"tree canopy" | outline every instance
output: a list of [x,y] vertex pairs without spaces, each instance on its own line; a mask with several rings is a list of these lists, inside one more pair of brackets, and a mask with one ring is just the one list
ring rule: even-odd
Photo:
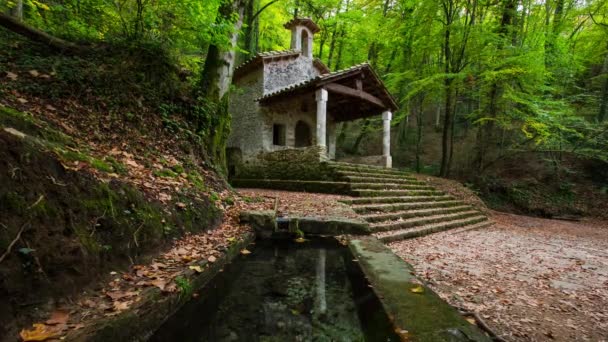
[[[608,6],[604,0],[433,0],[423,1],[401,0],[222,0],[197,1],[137,0],[64,0],[60,1],[6,0],[0,3],[0,10],[30,26],[73,43],[91,45],[118,41],[133,44],[156,44],[176,55],[184,66],[200,73],[203,66],[217,65],[208,61],[213,51],[237,51],[236,61],[231,62],[232,67],[257,52],[289,48],[289,33],[281,25],[294,16],[313,18],[322,29],[315,38],[314,54],[332,69],[339,69],[367,61],[378,71],[402,106],[394,121],[398,137],[403,138],[408,126],[404,122],[423,114],[437,112],[442,138],[441,176],[450,174],[455,141],[463,129],[476,128],[475,152],[468,162],[470,168],[481,171],[504,156],[523,151],[541,151],[549,153],[566,153],[608,161]],[[239,43],[234,47],[230,41],[237,35]],[[363,125],[362,136],[369,125]]]

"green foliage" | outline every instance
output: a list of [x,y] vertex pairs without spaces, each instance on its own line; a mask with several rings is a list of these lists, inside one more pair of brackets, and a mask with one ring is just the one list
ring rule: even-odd
[[193,287],[189,280],[187,278],[180,276],[179,276],[175,278],[175,282],[179,291],[181,296],[185,298],[189,298],[193,291]]
[[[574,152],[586,157],[606,160],[606,135],[595,121],[605,119],[598,113],[607,106],[608,70],[608,4],[599,0],[563,4],[564,0],[548,0],[544,2],[439,0],[421,1],[403,0],[387,1],[316,0],[294,1],[249,0],[241,3],[250,13],[246,16],[237,52],[241,61],[259,51],[286,49],[290,44],[290,33],[280,27],[297,13],[301,17],[312,17],[322,29],[315,37],[314,54],[332,68],[343,68],[368,60],[383,78],[402,106],[394,116],[396,124],[418,112],[445,111],[445,94],[453,94],[456,133],[473,128],[482,132],[476,142],[479,155],[467,162],[481,170],[497,156],[519,151],[557,150]],[[166,129],[204,147],[207,154],[217,165],[223,166],[231,117],[227,107],[227,98],[217,101],[199,95],[201,80],[187,75],[198,75],[210,45],[227,49],[237,16],[220,13],[221,0],[201,1],[132,1],[68,0],[60,2],[24,0],[24,20],[27,24],[72,41],[100,44],[106,48],[97,50],[96,58],[72,57],[15,49],[14,38],[0,31],[0,72],[10,71],[8,65],[55,74],[46,85],[25,81],[20,90],[57,99],[73,96],[103,99],[99,102],[131,123],[144,120],[140,108],[144,102],[157,110]],[[15,6],[14,1],[0,3],[0,10],[5,11]],[[398,125],[400,140],[408,125]],[[0,94],[10,93],[0,85]],[[257,20],[249,21],[258,10]]]

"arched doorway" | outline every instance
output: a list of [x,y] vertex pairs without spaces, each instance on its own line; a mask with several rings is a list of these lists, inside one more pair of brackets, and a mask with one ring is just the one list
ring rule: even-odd
[[297,121],[295,128],[295,147],[303,147],[312,145],[312,141],[311,130],[309,125],[302,121]]

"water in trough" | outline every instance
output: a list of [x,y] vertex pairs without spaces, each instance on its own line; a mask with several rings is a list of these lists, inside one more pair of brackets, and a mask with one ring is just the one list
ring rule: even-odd
[[150,341],[375,341],[398,341],[378,299],[370,288],[348,249],[333,239],[319,239],[301,243],[286,241],[260,241],[250,248],[253,254],[240,256],[212,281],[210,285],[198,291],[199,297],[190,301],[174,315],[156,332]]

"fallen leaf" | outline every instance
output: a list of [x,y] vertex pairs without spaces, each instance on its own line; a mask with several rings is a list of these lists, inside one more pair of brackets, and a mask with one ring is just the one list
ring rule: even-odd
[[26,99],[22,98],[17,98],[17,101],[23,104],[28,103],[28,101]]
[[7,71],[6,73],[6,77],[14,81],[18,79],[18,75],[14,73],[10,72]]
[[294,241],[297,243],[303,243],[307,241],[307,240],[301,237],[300,238],[296,238]]
[[113,300],[118,300],[120,299],[134,296],[138,294],[138,292],[133,292],[113,291],[111,292],[106,292],[106,295],[109,297]]
[[211,255],[208,259],[209,262],[212,263],[216,262],[217,258],[216,260],[216,257],[212,256]]
[[118,302],[118,301],[113,303],[113,307],[115,311],[123,311],[129,308],[129,302]]
[[29,74],[33,76],[33,77],[37,77],[41,74],[36,70],[29,70],[29,72],[28,70]]
[[197,273],[201,273],[203,271],[201,267],[202,266],[195,265],[197,266],[189,266],[189,269],[196,271]]
[[247,250],[248,249],[244,249],[240,251],[241,254],[246,255],[251,254],[251,251]]
[[20,336],[23,341],[43,341],[50,338],[58,336],[61,331],[54,327],[45,325],[46,324],[35,323],[33,325],[33,329],[29,330],[24,329],[20,331]]
[[413,288],[409,290],[414,293],[420,294],[424,293],[424,287],[420,286],[422,285],[418,285]]
[[61,310],[56,310],[51,314],[51,318],[48,319],[45,323],[50,325],[59,324],[66,324],[69,318],[69,313],[65,311]]
[[158,279],[150,281],[150,284],[157,287],[162,291],[165,290],[165,287],[167,283],[167,281],[162,279]]

